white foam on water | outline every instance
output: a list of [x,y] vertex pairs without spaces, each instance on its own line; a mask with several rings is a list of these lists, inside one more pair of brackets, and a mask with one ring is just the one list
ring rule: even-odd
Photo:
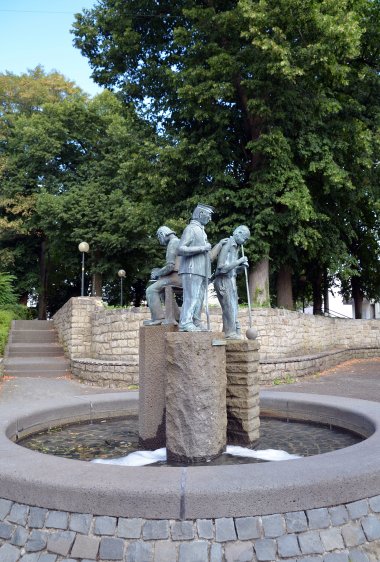
[[250,458],[254,458],[267,461],[279,461],[295,459],[302,458],[302,456],[291,454],[285,451],[281,450],[270,449],[262,450],[254,450],[247,448],[239,446],[230,446],[232,445],[226,447],[226,454],[229,454],[235,456]]
[[90,462],[101,464],[108,464],[126,466],[143,466],[155,463],[161,461],[166,461],[167,456],[166,453],[166,448],[162,448],[154,451],[139,451],[133,452],[124,457],[117,458],[113,459],[95,459]]
[[[107,464],[125,466],[143,466],[167,460],[166,448],[161,448],[154,451],[139,451],[133,452],[124,457],[112,459],[95,459],[90,462],[101,464]],[[250,458],[255,458],[267,461],[279,461],[295,459],[303,457],[293,454],[287,453],[286,451],[270,449],[262,450],[254,450],[239,446],[227,446],[225,454],[241,457]]]

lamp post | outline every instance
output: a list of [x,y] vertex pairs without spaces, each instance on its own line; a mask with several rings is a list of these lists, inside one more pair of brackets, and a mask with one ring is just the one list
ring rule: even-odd
[[123,304],[123,278],[127,277],[126,276],[126,274],[125,270],[122,269],[118,271],[118,275],[120,279],[120,305],[122,308]]
[[79,251],[82,253],[82,266],[81,287],[81,295],[83,298],[84,294],[84,287],[85,261],[85,255],[89,250],[89,244],[86,242],[81,242],[78,246]]

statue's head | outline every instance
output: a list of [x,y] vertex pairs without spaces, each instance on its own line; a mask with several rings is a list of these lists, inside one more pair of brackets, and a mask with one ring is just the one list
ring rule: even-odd
[[241,245],[243,244],[249,239],[250,235],[250,231],[247,226],[243,225],[240,225],[234,230],[233,235],[237,244]]
[[156,234],[160,244],[162,245],[166,245],[168,241],[170,233],[175,235],[175,232],[168,227],[166,226],[162,226],[157,230]]
[[206,225],[212,218],[212,213],[214,212],[214,208],[208,205],[203,204],[199,203],[196,207],[193,212],[192,218],[199,221],[201,224]]

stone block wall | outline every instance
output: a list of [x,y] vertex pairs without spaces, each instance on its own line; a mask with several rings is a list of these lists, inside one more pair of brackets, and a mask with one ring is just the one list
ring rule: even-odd
[[58,332],[60,342],[71,359],[79,357],[91,357],[92,335],[92,321],[93,313],[98,309],[103,309],[104,305],[101,299],[97,297],[79,297],[77,298],[71,298],[53,317],[54,324]]
[[94,561],[159,562],[264,562],[277,561],[290,562],[378,562],[380,555],[380,495],[347,504],[336,505],[331,507],[259,516],[231,517],[212,519],[179,520],[128,518],[56,511],[0,499],[0,560],[6,562],[43,562]]
[[[289,376],[301,376],[319,371],[351,358],[380,356],[380,320],[359,320],[332,318],[308,315],[283,309],[254,308],[253,313],[253,322],[259,333],[260,355],[259,374],[260,384],[270,384],[276,379],[285,379]],[[120,387],[135,384],[138,379],[138,331],[144,319],[149,319],[149,311],[146,307],[123,309],[106,309],[97,297],[83,297],[71,300],[54,315],[54,321],[60,335],[60,339],[72,361],[72,369],[75,375],[92,384],[98,383],[105,386]],[[210,307],[211,329],[216,332],[222,330],[222,319],[220,307]],[[247,309],[240,309],[239,316],[243,334],[247,328],[249,323]]]

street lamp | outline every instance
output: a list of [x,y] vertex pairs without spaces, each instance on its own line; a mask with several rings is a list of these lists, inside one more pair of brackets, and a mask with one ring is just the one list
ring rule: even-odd
[[86,242],[81,242],[78,246],[79,251],[82,253],[82,269],[81,288],[81,295],[83,298],[84,294],[84,281],[85,267],[84,269],[85,261],[85,255],[89,250],[89,244]]
[[122,308],[123,304],[123,278],[127,277],[126,276],[126,274],[125,270],[122,269],[118,271],[118,275],[120,279],[120,305]]

